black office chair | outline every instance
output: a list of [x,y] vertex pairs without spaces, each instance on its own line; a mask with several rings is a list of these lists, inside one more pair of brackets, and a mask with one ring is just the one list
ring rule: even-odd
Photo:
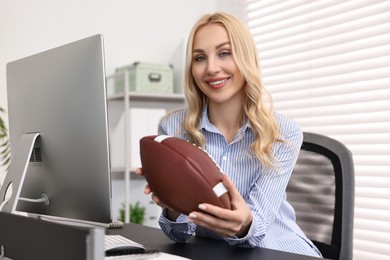
[[352,259],[354,206],[354,166],[351,152],[341,143],[331,138],[317,134],[304,132],[303,144],[298,159],[287,188],[287,199],[295,209],[296,213],[297,222],[309,239],[311,239],[321,252],[325,258],[341,260],[348,260]]

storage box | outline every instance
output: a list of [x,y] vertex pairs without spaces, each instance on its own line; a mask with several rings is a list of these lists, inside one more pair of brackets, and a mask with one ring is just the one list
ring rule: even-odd
[[[134,64],[119,68],[115,71],[118,73],[128,71],[129,77],[129,90],[137,92],[160,93],[173,93],[174,86],[173,85],[174,78],[173,75],[173,69],[171,65],[156,64],[150,63],[135,62]],[[115,93],[124,93],[125,75],[123,74],[116,78],[115,83]]]

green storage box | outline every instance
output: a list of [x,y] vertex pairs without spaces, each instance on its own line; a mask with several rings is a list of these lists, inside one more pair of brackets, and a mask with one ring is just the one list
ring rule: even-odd
[[[150,63],[135,62],[134,64],[119,68],[116,70],[117,74],[128,70],[129,78],[129,90],[136,92],[159,93],[173,93],[174,86],[173,85],[174,78],[173,75],[173,69],[171,65],[156,64]],[[123,93],[125,84],[125,76],[126,75],[122,74],[115,78],[115,93]]]

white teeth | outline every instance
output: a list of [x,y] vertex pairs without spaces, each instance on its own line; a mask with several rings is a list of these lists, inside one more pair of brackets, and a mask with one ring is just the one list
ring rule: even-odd
[[223,79],[225,80],[213,81],[215,82],[209,82],[210,85],[216,85],[224,83],[227,79]]

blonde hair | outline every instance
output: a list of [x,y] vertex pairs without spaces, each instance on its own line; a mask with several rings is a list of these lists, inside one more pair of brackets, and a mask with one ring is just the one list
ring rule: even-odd
[[243,105],[244,116],[249,120],[255,139],[251,146],[252,151],[265,166],[271,166],[273,162],[272,146],[278,139],[278,126],[273,114],[272,103],[272,99],[269,93],[264,89],[260,75],[260,64],[257,49],[252,36],[245,24],[235,17],[229,14],[221,12],[217,13],[205,15],[199,19],[193,28],[188,39],[187,48],[185,70],[185,84],[184,91],[187,104],[187,108],[183,124],[183,127],[186,131],[191,141],[200,146],[204,147],[205,141],[202,132],[197,128],[203,111],[207,103],[207,98],[196,84],[191,72],[192,60],[192,53],[194,37],[199,29],[209,24],[221,24],[227,31],[231,45],[234,60],[238,68],[244,77],[246,82],[245,87],[245,95]]

